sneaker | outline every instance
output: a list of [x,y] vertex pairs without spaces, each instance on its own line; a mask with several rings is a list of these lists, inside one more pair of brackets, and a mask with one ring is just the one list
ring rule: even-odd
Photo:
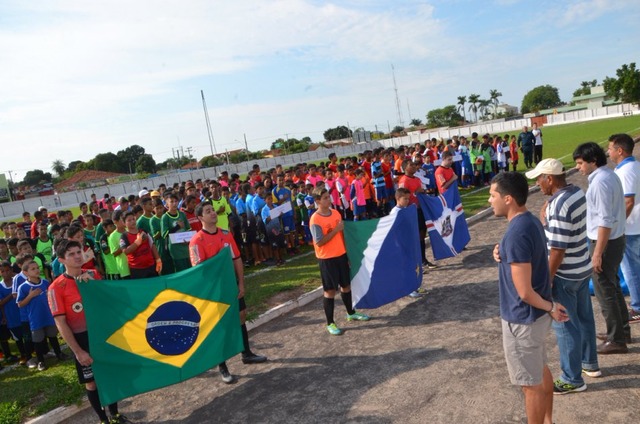
[[588,376],[593,378],[597,378],[602,376],[602,373],[600,369],[590,370],[584,369],[583,367],[582,372],[583,373]]
[[19,364],[22,365],[26,365],[28,361],[26,357],[21,357],[19,361]]
[[33,357],[31,357],[26,363],[26,364],[29,369],[33,369],[37,367],[38,363],[37,358]]
[[425,264],[427,269],[433,269],[437,268],[437,265],[428,261],[429,260],[426,260],[426,264]]
[[108,422],[111,424],[131,424],[132,422],[127,417],[119,413],[113,416],[112,416],[110,421]]
[[331,323],[331,324],[327,326],[327,331],[332,335],[341,335],[343,334],[343,330],[337,327],[338,326],[334,323]]
[[421,287],[416,290],[419,294],[425,294],[427,293],[427,289],[426,289],[422,287]]
[[235,382],[235,376],[231,375],[227,367],[225,366],[219,366],[219,371],[221,375],[222,381],[227,384],[230,384]]
[[38,362],[37,365],[37,369],[38,371],[42,371],[46,370],[46,366],[45,366],[44,362]]
[[553,393],[560,395],[566,394],[574,392],[580,392],[585,391],[587,388],[586,382],[579,386],[576,386],[572,384],[564,382],[561,380],[556,380],[554,383],[554,389]]
[[242,362],[245,364],[252,364],[263,363],[267,361],[267,357],[266,356],[258,355],[252,352],[250,352],[246,354],[242,353]]
[[639,323],[640,321],[640,311],[637,311],[631,308],[629,310],[629,323]]
[[417,291],[412,291],[414,292],[411,292],[408,296],[412,298],[418,298],[422,296],[422,294]]
[[356,311],[352,314],[346,316],[348,321],[354,321],[352,320],[359,321],[369,321],[370,317],[367,315]]

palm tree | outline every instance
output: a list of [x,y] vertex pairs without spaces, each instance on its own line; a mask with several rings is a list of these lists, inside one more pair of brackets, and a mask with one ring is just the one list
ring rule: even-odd
[[499,103],[498,98],[502,96],[502,93],[500,92],[496,89],[492,89],[491,91],[490,89],[490,101],[494,106],[494,118],[497,114],[497,107]]
[[477,102],[479,103],[478,110],[479,111],[482,118],[484,120],[487,114],[488,109],[490,104],[491,104],[491,100],[485,99],[481,99]]
[[422,121],[419,119],[415,118],[411,120],[410,125],[413,126],[418,126],[422,125]]
[[480,97],[480,95],[476,94],[472,94],[468,96],[468,101],[470,104],[469,111],[474,113],[475,122],[479,121],[478,120],[477,117],[478,107],[477,103],[478,104]]
[[63,161],[59,159],[53,161],[52,165],[52,169],[59,177],[62,176],[66,169],[66,167]]
[[466,96],[458,96],[458,105],[457,109],[458,113],[461,111],[462,111],[464,120],[466,123],[466,119],[465,106],[467,100]]

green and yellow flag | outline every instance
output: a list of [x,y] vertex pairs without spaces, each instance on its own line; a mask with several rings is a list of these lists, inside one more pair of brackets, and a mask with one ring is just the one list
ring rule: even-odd
[[79,284],[87,321],[90,343],[90,353],[94,361],[92,366],[102,405],[106,405],[134,395],[184,381],[209,369],[243,350],[240,326],[235,274],[229,249],[224,249],[215,257],[207,260],[195,267],[172,275],[138,280],[102,280]]

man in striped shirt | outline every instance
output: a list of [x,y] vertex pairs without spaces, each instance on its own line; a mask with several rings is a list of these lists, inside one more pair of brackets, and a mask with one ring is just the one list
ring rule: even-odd
[[584,192],[578,187],[567,183],[562,162],[552,158],[540,161],[534,170],[525,173],[528,178],[535,179],[543,194],[551,196],[541,210],[540,218],[543,224],[548,245],[550,274],[553,279],[552,294],[554,300],[564,305],[569,316],[569,320],[565,322],[553,322],[560,354],[560,365],[562,373],[559,379],[554,382],[554,394],[563,394],[584,391],[587,387],[582,376],[583,371],[588,376],[597,377],[601,375],[597,359],[595,323],[589,289],[589,282],[592,272],[587,242],[586,225],[586,200]]

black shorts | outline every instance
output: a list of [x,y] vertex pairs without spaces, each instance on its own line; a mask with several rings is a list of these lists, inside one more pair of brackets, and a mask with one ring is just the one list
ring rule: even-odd
[[276,234],[271,233],[267,234],[269,242],[273,248],[285,248],[288,246],[287,245],[284,234],[281,232],[276,235]]
[[264,246],[268,246],[269,245],[269,241],[267,237],[266,231],[266,227],[263,221],[261,219],[257,221],[257,239],[260,244]]
[[[89,383],[94,381],[94,377],[93,372],[91,366],[82,366],[74,356],[77,374],[79,383],[84,384]],[[74,336],[80,348],[89,353],[89,344],[88,333],[87,331],[79,333],[74,333]]]
[[323,289],[325,291],[334,290],[338,290],[339,287],[345,288],[350,286],[350,274],[348,258],[346,253],[338,257],[326,259],[318,259]]
[[257,241],[257,233],[256,222],[255,217],[251,217],[243,220],[243,228],[245,235],[246,233],[246,238],[245,243],[249,245]]
[[426,223],[424,215],[420,206],[421,205],[417,205],[417,211],[418,227],[420,232],[426,232]]
[[156,271],[156,266],[155,264],[151,266],[146,268],[130,268],[130,275],[131,279],[139,279],[146,278],[157,277],[158,275]]
[[238,299],[239,303],[239,311],[241,312],[247,309],[246,304],[244,296],[242,298]]

